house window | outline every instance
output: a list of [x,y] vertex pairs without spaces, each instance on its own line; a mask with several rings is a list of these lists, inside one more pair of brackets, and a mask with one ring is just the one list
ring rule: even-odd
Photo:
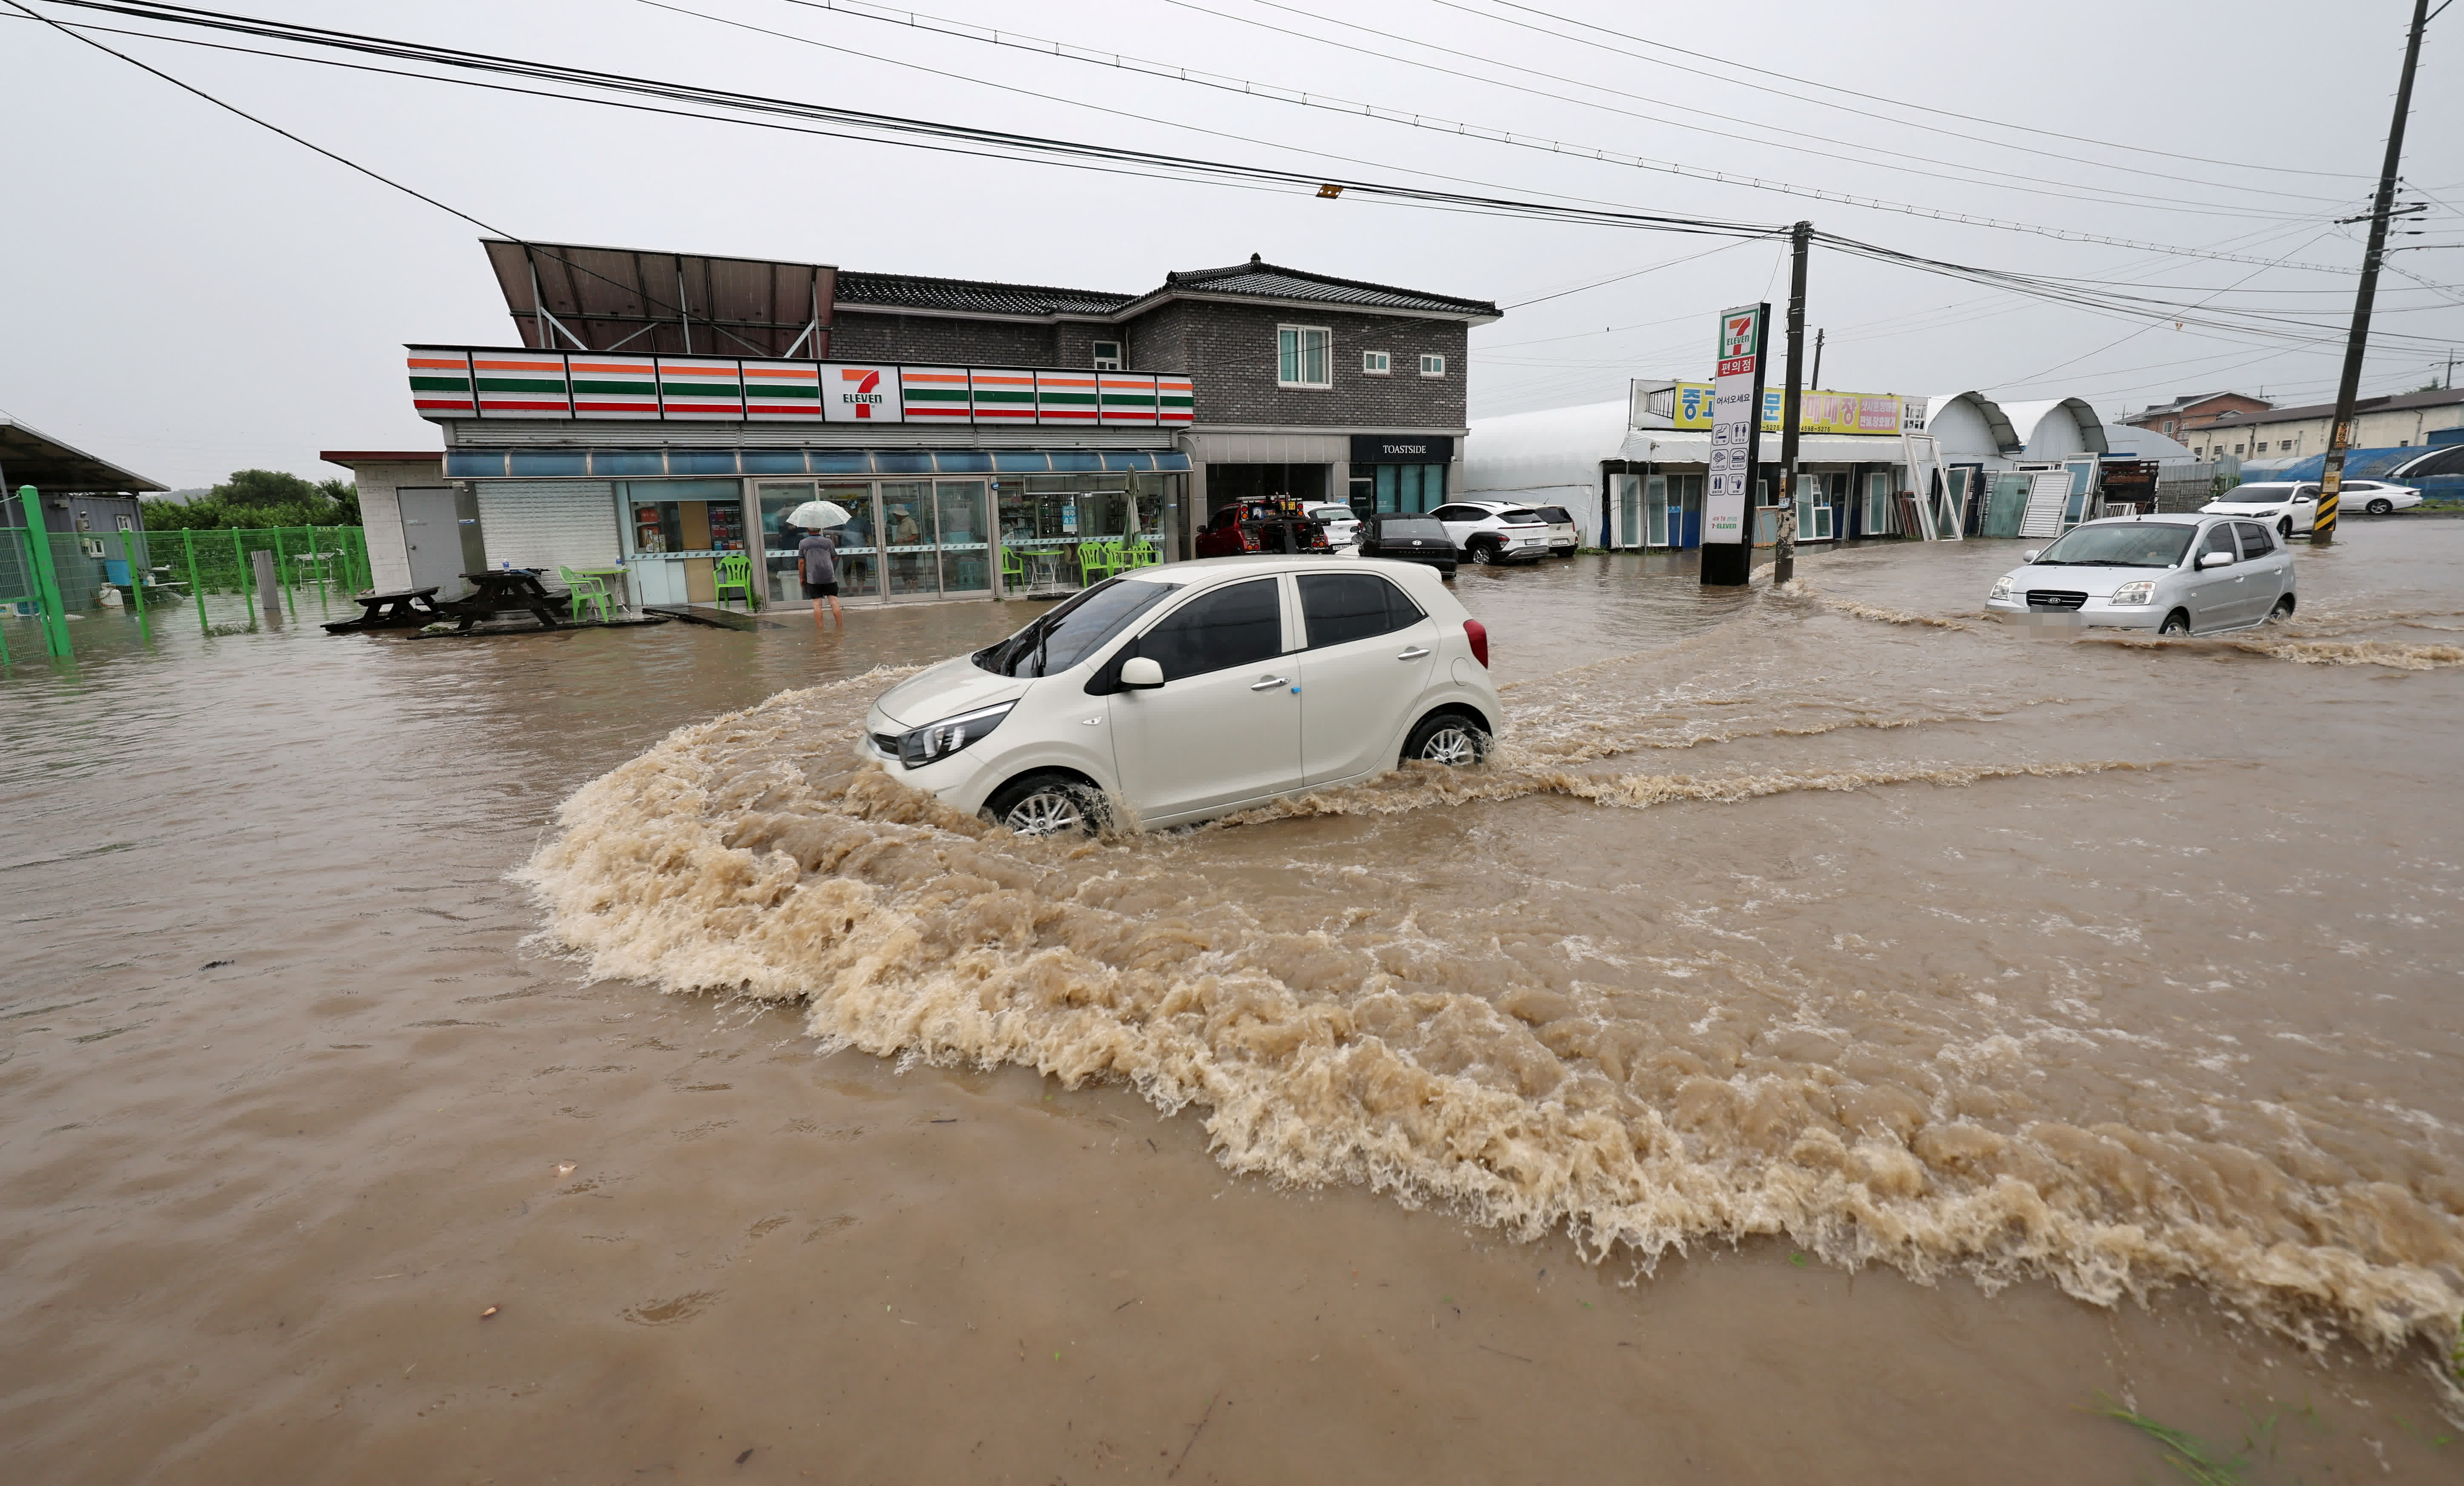
[[119,531],[125,533],[135,531],[133,517],[123,514],[117,516],[117,526]]
[[1092,343],[1092,358],[1094,370],[1122,370],[1124,362],[1121,342],[1114,340],[1097,340]]
[[2262,454],[2267,451],[2268,446],[2266,442],[2262,441],[2256,443],[2254,447],[2254,452]]
[[1384,376],[1391,373],[1391,354],[1383,351],[1363,351],[1362,372],[1367,375]]
[[1442,378],[1445,374],[1445,357],[1441,355],[1429,355],[1425,354],[1419,357],[1419,375],[1425,378]]
[[1278,329],[1278,380],[1281,386],[1324,388],[1331,386],[1331,332],[1322,327],[1283,326]]
[[2233,448],[2233,454],[2238,455],[2243,454],[2243,445],[2236,444]]

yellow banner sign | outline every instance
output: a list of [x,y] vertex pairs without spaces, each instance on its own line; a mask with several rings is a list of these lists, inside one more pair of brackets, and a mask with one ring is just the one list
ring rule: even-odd
[[[1811,390],[1803,395],[1799,427],[1802,433],[1896,435],[1904,427],[1922,429],[1922,410],[1906,408],[1909,401],[1897,396]],[[1678,429],[1709,429],[1712,426],[1712,383],[1676,382],[1671,425]],[[1760,426],[1766,431],[1780,431],[1782,390],[1766,389]]]

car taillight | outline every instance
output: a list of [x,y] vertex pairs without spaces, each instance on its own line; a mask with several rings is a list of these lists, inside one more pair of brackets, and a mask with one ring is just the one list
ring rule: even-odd
[[1242,549],[1245,552],[1258,552],[1263,550],[1258,535],[1254,531],[1243,529],[1241,534]]
[[1474,658],[1486,669],[1489,666],[1488,636],[1484,625],[1476,620],[1466,619],[1463,624]]

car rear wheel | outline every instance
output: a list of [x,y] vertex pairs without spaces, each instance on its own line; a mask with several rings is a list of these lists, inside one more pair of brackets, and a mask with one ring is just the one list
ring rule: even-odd
[[2264,623],[2279,623],[2290,618],[2296,610],[2296,599],[2291,595],[2286,595],[2279,598]]
[[2388,499],[2382,497],[2370,500],[2365,507],[2367,514],[2374,515],[2383,515],[2391,514],[2393,508],[2392,502]]
[[1091,836],[1099,831],[1108,817],[1101,794],[1082,781],[1065,775],[1050,773],[1027,776],[1010,783],[994,795],[981,813],[982,818],[1022,837]]
[[1411,732],[1401,755],[1404,761],[1421,761],[1455,767],[1468,767],[1480,763],[1486,755],[1491,741],[1486,732],[1470,719],[1457,713],[1441,713],[1423,719]]
[[2190,623],[2186,610],[2176,609],[2167,616],[2159,629],[2159,635],[2188,635],[2190,631]]
[[1477,541],[1471,544],[1468,555],[1471,561],[1477,565],[1491,565],[1499,561],[1499,549],[1494,541]]

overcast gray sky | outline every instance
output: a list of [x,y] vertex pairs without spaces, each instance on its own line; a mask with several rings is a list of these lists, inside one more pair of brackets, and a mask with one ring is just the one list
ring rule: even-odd
[[[1017,5],[922,0],[924,18],[1021,31],[1012,46],[787,0],[221,1],[250,14],[773,96],[1340,176],[1825,229],[1964,264],[2158,286],[2129,291],[2284,314],[2314,311],[2324,343],[2132,320],[1818,251],[1809,320],[1829,330],[1822,382],[1837,390],[2087,396],[2108,416],[2181,392],[2231,386],[2295,403],[2331,398],[2362,230],[2333,221],[2365,209],[2380,161],[2409,7],[2395,0],[2240,6],[1840,4],[1647,7],[1585,0],[1390,0],[1336,7],[1217,0]],[[673,118],[107,34],[109,45],[518,236],[1136,292],[1180,270],[1247,258],[1524,306],[1473,336],[1474,416],[1620,397],[1628,376],[1707,376],[1711,318],[1724,305],[1786,295],[1782,248],[1106,174]],[[256,465],[329,476],[318,449],[436,448],[435,430],[411,415],[398,359],[403,341],[514,342],[473,228],[32,21],[0,22],[13,189],[0,242],[0,409],[175,487]],[[2365,391],[2409,390],[2437,376],[2464,330],[2464,250],[2404,251],[2382,288],[2380,329]],[[2410,244],[2464,243],[2464,11],[2431,24],[2409,139],[2405,177],[2434,204]],[[2183,258],[1702,180],[1578,149],[2071,232],[2248,255],[2258,263]],[[1205,72],[1215,86],[1034,52],[1037,39]],[[1241,93],[1246,83],[1422,117],[1420,127]],[[62,21],[143,29],[123,16],[25,0]],[[1460,124],[1563,144],[1563,153],[1445,132]],[[1715,249],[1705,256],[1527,305],[1523,302]]]

